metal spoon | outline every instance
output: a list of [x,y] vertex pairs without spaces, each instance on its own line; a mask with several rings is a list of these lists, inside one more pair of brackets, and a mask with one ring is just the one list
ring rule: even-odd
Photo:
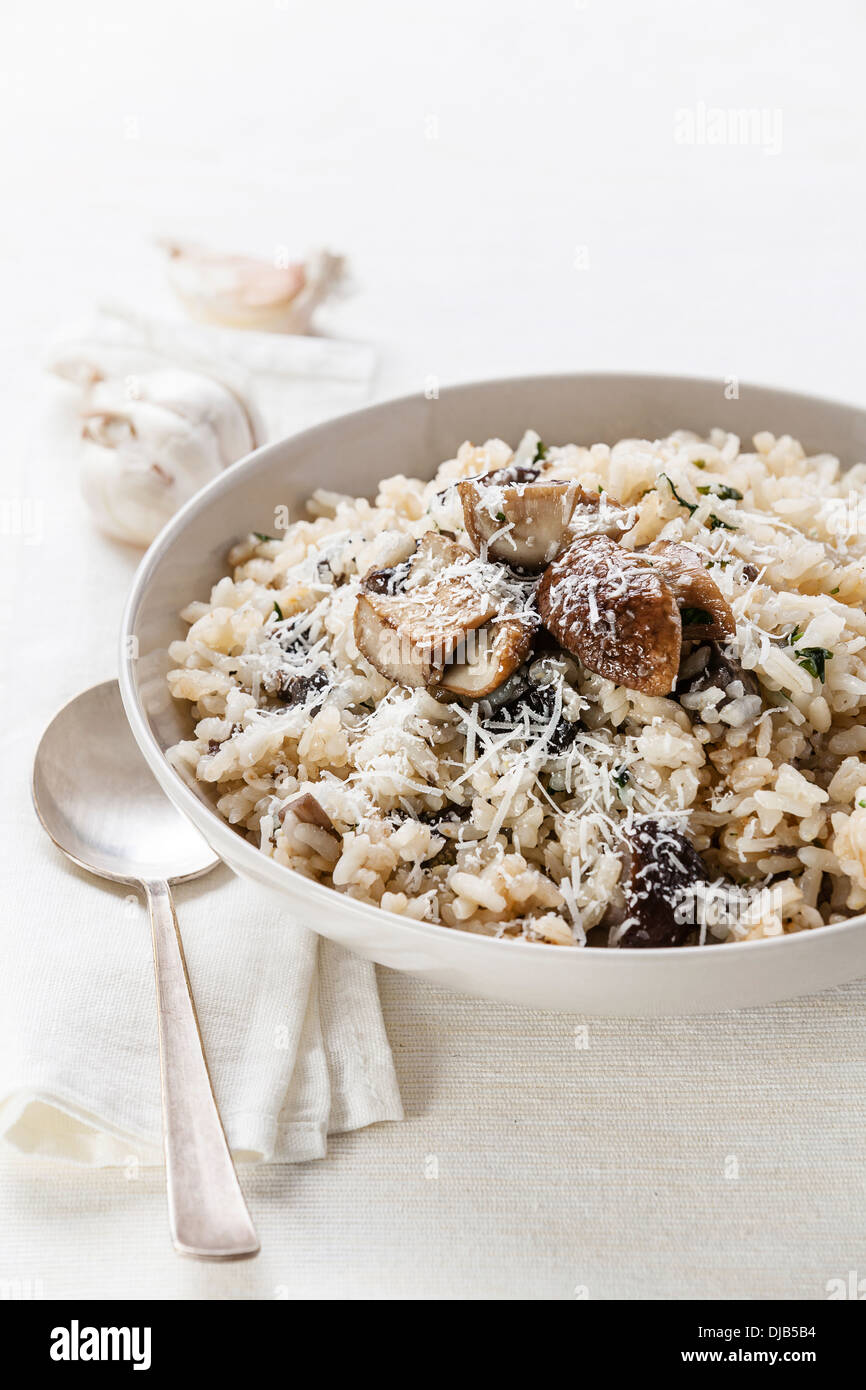
[[210,1081],[169,885],[209,872],[219,861],[195,828],[174,809],[151,774],[136,745],[125,716],[117,683],[112,680],[86,691],[64,707],[44,732],[34,762],[33,795],[38,818],[53,841],[72,861],[100,877],[141,886],[150,909],[157,994],[164,1139],[170,1231],[178,1252],[202,1260],[232,1260],[254,1256],[260,1248],[237,1178]]

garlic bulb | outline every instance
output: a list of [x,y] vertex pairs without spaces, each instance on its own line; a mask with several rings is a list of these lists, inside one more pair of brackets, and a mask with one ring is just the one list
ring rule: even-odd
[[257,446],[255,421],[241,398],[224,383],[200,370],[159,367],[124,376],[108,374],[83,359],[66,358],[53,369],[82,386],[81,412],[83,453],[81,482],[83,494],[98,525],[109,534],[142,547],[148,544],[168,520],[203,485]]
[[327,252],[318,252],[305,263],[294,263],[284,267],[249,257],[219,253],[191,244],[162,242],[167,257],[170,284],[192,317],[202,322],[230,327],[278,333],[306,334],[309,330],[314,311],[344,280],[344,260]]

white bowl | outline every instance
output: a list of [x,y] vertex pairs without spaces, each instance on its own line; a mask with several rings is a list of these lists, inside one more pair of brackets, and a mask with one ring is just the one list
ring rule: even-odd
[[192,820],[222,859],[291,917],[369,959],[466,993],[582,1014],[646,1016],[708,1012],[756,1005],[816,991],[866,974],[866,917],[779,939],[703,948],[626,950],[578,949],[487,938],[431,924],[417,923],[353,900],[306,879],[265,856],[217,814],[209,787],[187,784],[166,760],[165,750],[192,730],[186,705],[171,700],[165,682],[168,643],[187,631],[177,612],[192,598],[204,598],[225,569],[229,544],[251,530],[272,531],[275,506],[285,504],[294,518],[314,487],[324,487],[356,495],[373,495],[380,478],[399,472],[426,477],[466,439],[478,442],[497,435],[515,444],[528,426],[552,443],[611,441],[627,437],[659,438],[682,426],[704,432],[717,425],[748,439],[761,428],[798,437],[809,452],[832,451],[848,465],[866,458],[866,412],[855,407],[770,389],[740,386],[738,398],[728,400],[723,383],[679,378],[601,374],[501,380],[445,389],[437,399],[405,398],[352,413],[255,452],[212,482],[175,516],[147,552],[133,584],[121,628],[120,687],[132,730],[151,768],[172,802]]

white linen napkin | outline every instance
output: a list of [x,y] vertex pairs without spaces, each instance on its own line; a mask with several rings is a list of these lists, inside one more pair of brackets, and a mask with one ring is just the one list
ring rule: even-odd
[[[236,1157],[250,1161],[301,1161],[324,1156],[327,1135],[401,1117],[400,1101],[376,989],[374,967],[289,920],[279,909],[261,909],[246,885],[222,867],[203,879],[175,888],[175,900],[209,1064],[226,1132]],[[0,1134],[20,1151],[96,1165],[160,1162],[161,1124],[155,1003],[146,909],[134,893],[95,881],[38,844],[31,846],[39,865],[39,887],[26,928],[26,948],[18,955],[5,990],[10,1036],[0,1075]]]
[[[4,851],[0,864],[0,924],[6,965],[0,976],[0,1137],[19,1151],[95,1165],[161,1162],[158,1052],[148,917],[137,896],[74,868],[52,845],[37,822],[29,797],[32,759],[42,731],[54,713],[80,690],[113,675],[120,611],[139,553],[93,531],[77,493],[75,438],[70,435],[68,406],[58,406],[25,344],[0,349],[0,367],[9,401],[34,401],[37,408],[10,417],[3,545],[0,549],[0,635],[11,668],[0,693],[0,745],[6,789],[0,807]],[[211,1072],[230,1144],[240,1159],[278,1162],[311,1159],[324,1154],[327,1134],[403,1116],[372,966],[308,931],[279,908],[261,907],[247,885],[221,866],[210,875],[175,889],[176,905]],[[294,428],[318,414],[302,385],[319,401],[318,418],[355,405],[368,388],[372,359],[368,349],[322,339],[292,339],[271,346],[271,362],[284,353],[286,393],[296,402]],[[266,416],[280,401],[279,372],[272,370],[259,399]],[[162,352],[170,345],[172,328],[139,323],[138,331],[159,331]],[[207,338],[210,330],[177,325],[180,337]],[[271,437],[287,426],[270,423]]]
[[376,361],[371,346],[328,338],[262,333],[150,318],[122,305],[103,305],[93,317],[57,334],[48,347],[45,364],[55,370],[62,362],[81,358],[101,363],[118,375],[130,374],[158,365],[212,368],[217,376],[236,388],[251,403],[263,442],[275,440],[366,403]]

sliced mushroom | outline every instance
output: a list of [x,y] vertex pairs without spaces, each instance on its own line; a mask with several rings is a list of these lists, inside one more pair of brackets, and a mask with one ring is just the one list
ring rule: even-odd
[[364,578],[355,613],[354,634],[359,649],[375,668],[394,682],[414,688],[434,685],[466,634],[482,626],[497,613],[499,605],[493,597],[471,581],[465,566],[478,562],[470,551],[433,532],[423,536],[393,592],[381,577],[389,572],[373,571]]
[[630,836],[624,867],[623,889],[625,900],[625,916],[613,935],[619,948],[669,947],[682,945],[699,920],[700,907],[696,885],[710,882],[710,875],[700,854],[679,830],[667,828],[655,820],[646,820],[637,824]]
[[[311,697],[328,689],[332,681],[332,676],[326,666],[319,666],[311,671],[306,664],[299,669],[289,664],[277,668],[274,672],[265,675],[262,680],[262,688],[288,706],[304,705],[308,703]],[[322,699],[310,706],[310,714],[314,713],[321,707]]]
[[517,484],[523,484],[537,480],[542,472],[542,465],[538,463],[521,463],[513,462],[483,476],[483,481],[500,485]]
[[[393,568],[400,570],[408,564],[410,572],[403,580],[403,587],[417,587],[428,582],[439,574],[443,569],[455,564],[464,563],[474,558],[465,546],[458,544],[452,534],[434,530],[429,530],[417,541],[415,549],[403,563]],[[367,579],[363,581],[366,587]]]
[[736,658],[728,655],[718,642],[712,641],[697,648],[683,663],[677,686],[677,698],[701,694],[714,687],[724,692],[725,703],[746,695],[761,696],[761,690],[758,680],[752,671],[747,671]]
[[387,569],[370,571],[363,580],[364,587],[367,592],[391,595],[401,592],[411,568],[410,560],[406,560]]
[[668,695],[673,688],[678,672],[682,635],[680,613],[672,590],[647,557],[622,548],[606,537],[597,535],[576,541],[547,568],[536,589],[536,601],[543,623],[565,649],[577,656],[587,669],[628,688],[652,695]]
[[[494,735],[523,728],[529,723],[530,730],[540,724],[549,726],[556,706],[556,687],[553,681],[541,682],[538,676],[538,662],[515,673],[496,693],[496,699],[485,700],[481,707],[481,726]],[[584,727],[580,719],[570,719],[562,712],[548,740],[547,749],[550,758],[556,758],[569,750]]]
[[708,638],[716,639],[733,636],[736,630],[736,623],[730,606],[693,547],[681,543],[661,540],[653,543],[642,553],[650,557],[654,566],[661,574],[673,592],[679,608],[684,636],[698,640]]
[[311,793],[305,793],[285,804],[278,813],[278,818],[282,824],[288,812],[292,812],[298,821],[305,824],[314,825],[326,830],[333,832],[335,828],[331,820],[318,801]]
[[456,652],[454,662],[446,667],[438,681],[438,686],[444,691],[474,700],[481,699],[496,690],[522,665],[529,653],[535,629],[533,624],[522,618],[506,618],[492,622],[470,633],[461,647],[466,649]]
[[530,570],[538,570],[548,563],[572,540],[587,534],[605,534],[620,538],[634,522],[635,513],[605,494],[586,492],[576,480],[560,480],[531,477],[529,481],[506,481],[506,468],[478,479],[463,480],[458,486],[468,535],[479,553],[485,545],[491,558]]

